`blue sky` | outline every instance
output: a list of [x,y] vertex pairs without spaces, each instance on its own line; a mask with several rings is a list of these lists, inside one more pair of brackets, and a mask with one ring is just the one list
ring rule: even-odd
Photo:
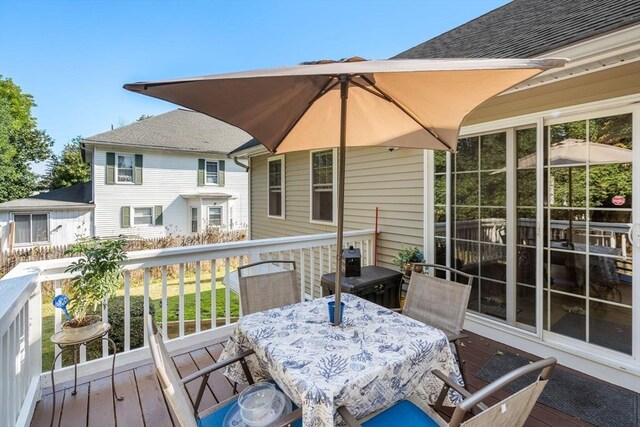
[[0,74],[13,79],[24,91],[33,95],[38,106],[34,112],[40,128],[45,130],[55,139],[54,151],[59,152],[75,135],[90,136],[136,120],[142,114],[157,114],[177,108],[171,104],[125,91],[121,86],[127,82],[191,76],[295,64],[304,61],[327,58],[336,59],[355,55],[373,59],[387,58],[505,4],[507,0],[343,1],[116,1],[0,0]]

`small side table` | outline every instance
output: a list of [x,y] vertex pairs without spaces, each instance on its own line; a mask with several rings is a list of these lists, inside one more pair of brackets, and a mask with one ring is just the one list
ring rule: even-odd
[[51,381],[53,396],[52,413],[50,426],[53,426],[55,412],[56,396],[54,372],[57,359],[67,350],[73,350],[74,360],[74,387],[71,395],[75,395],[77,391],[77,365],[79,361],[79,353],[80,347],[98,339],[105,340],[110,343],[113,353],[111,373],[112,395],[114,414],[114,418],[117,426],[116,411],[116,400],[121,401],[125,398],[123,395],[118,396],[115,387],[114,375],[115,367],[115,361],[117,348],[115,342],[110,338],[107,335],[111,328],[111,324],[103,322],[97,330],[91,335],[78,337],[70,336],[63,330],[55,334],[51,337],[51,341],[60,348],[60,352],[54,358],[51,370]]
[[[341,277],[341,287],[343,292],[347,292],[388,308],[400,308],[400,292],[402,277],[401,272],[378,266],[366,266],[361,268],[361,276],[353,277]],[[322,296],[333,295],[335,288],[335,273],[328,273],[321,276]]]

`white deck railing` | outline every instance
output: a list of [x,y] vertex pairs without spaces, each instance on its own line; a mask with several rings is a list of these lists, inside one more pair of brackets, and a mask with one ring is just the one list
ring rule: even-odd
[[[123,295],[124,347],[118,355],[117,365],[122,366],[148,358],[144,348],[133,349],[131,343],[131,298],[139,278],[144,300],[143,315],[149,314],[153,294],[158,294],[158,316],[165,335],[173,339],[168,342],[169,350],[186,349],[190,346],[204,342],[208,337],[227,334],[235,318],[231,308],[232,294],[227,286],[223,292],[224,315],[217,318],[216,273],[221,270],[227,277],[234,266],[266,259],[291,259],[297,261],[302,294],[311,299],[321,294],[320,279],[322,274],[333,271],[335,252],[335,233],[245,241],[198,246],[130,252],[127,260],[123,263],[124,273]],[[42,336],[42,286],[50,283],[55,294],[63,293],[65,281],[73,276],[64,271],[74,259],[68,258],[37,262],[21,263],[0,281],[0,425],[28,425],[36,403],[40,396],[40,388],[49,385],[49,376],[42,370],[42,345],[49,342],[49,337]],[[345,245],[351,244],[362,249],[364,266],[372,263],[374,230],[360,230],[345,232]],[[80,351],[81,362],[78,366],[79,376],[106,370],[110,363],[107,346],[103,345],[101,357],[87,362],[86,350]],[[178,320],[170,323],[168,310],[170,274],[175,269],[178,298]],[[193,280],[194,319],[186,319],[185,312],[186,280]],[[73,368],[61,366],[61,358],[57,358],[56,383],[72,378]],[[212,290],[210,299],[205,301],[201,296],[207,271],[212,271],[210,282]],[[61,311],[55,309],[53,331],[60,331],[62,324]],[[105,307],[102,318],[107,318],[109,308]],[[209,308],[210,316],[206,316],[205,307]]]

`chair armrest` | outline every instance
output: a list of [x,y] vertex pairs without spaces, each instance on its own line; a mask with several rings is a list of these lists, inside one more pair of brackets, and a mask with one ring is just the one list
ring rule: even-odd
[[238,362],[242,359],[255,353],[252,349],[241,353],[237,355],[225,359],[187,376],[181,379],[184,385],[214,371],[225,367],[234,363]]
[[299,408],[288,414],[284,415],[280,417],[272,423],[267,426],[269,427],[284,427],[291,426],[294,422],[302,417],[302,410],[303,409]]
[[450,343],[451,341],[451,343],[459,340],[462,339],[468,338],[468,335],[466,334],[461,333],[459,334],[450,334],[452,335],[447,334],[447,338]]
[[342,406],[337,408],[337,412],[343,419],[346,423],[348,427],[361,427],[361,425],[359,421],[349,412],[345,406]]
[[394,308],[390,309],[391,311],[399,313],[402,313],[402,308]]
[[461,386],[454,382],[447,376],[439,370],[432,370],[432,374],[445,383],[445,386],[447,386],[463,396],[465,399],[471,396],[473,394]]

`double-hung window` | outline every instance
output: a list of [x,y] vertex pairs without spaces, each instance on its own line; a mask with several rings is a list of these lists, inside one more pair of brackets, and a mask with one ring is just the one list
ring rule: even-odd
[[134,159],[133,155],[119,154],[118,153],[116,161],[116,168],[117,170],[116,175],[118,183],[134,183]]
[[205,170],[206,176],[206,184],[218,184],[218,162],[216,161],[206,161],[206,166]]
[[335,192],[334,183],[335,168],[334,155],[334,150],[323,150],[311,152],[311,221],[333,222],[334,218],[334,196]]
[[143,207],[139,208],[137,207],[133,209],[134,211],[134,225],[153,225],[153,208],[149,207]]
[[285,179],[284,164],[284,157],[282,156],[268,158],[268,217],[284,218],[285,195],[284,188]]
[[44,243],[49,242],[49,217],[47,213],[42,214],[15,214],[13,215],[15,225],[14,236],[14,244],[21,244]]
[[208,224],[212,226],[221,226],[222,224],[222,207],[209,207],[208,210]]

